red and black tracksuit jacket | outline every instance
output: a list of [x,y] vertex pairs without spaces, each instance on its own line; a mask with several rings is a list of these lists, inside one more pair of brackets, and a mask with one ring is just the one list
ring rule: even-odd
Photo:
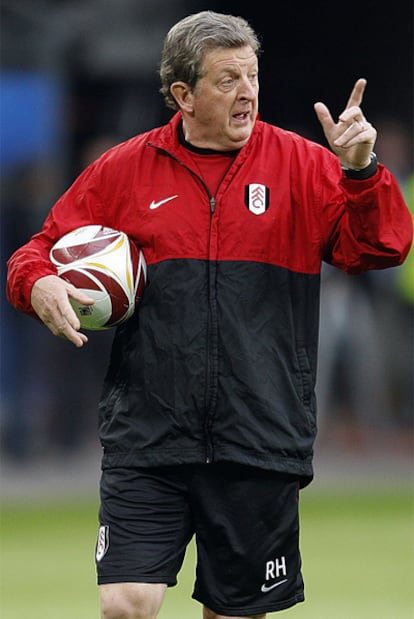
[[412,220],[393,176],[381,164],[374,176],[366,180],[345,179],[336,156],[322,146],[258,120],[248,143],[238,154],[213,197],[195,168],[191,154],[178,142],[179,113],[166,125],[138,136],[114,148],[90,165],[53,207],[41,230],[9,260],[8,295],[14,306],[30,314],[30,289],[37,277],[56,272],[47,257],[52,243],[73,228],[92,223],[123,230],[143,249],[148,267],[148,282],[141,303],[132,319],[117,329],[100,404],[100,438],[104,449],[103,467],[164,465],[229,461],[297,474],[305,484],[312,478],[312,457],[316,428],[315,380],[318,339],[320,271],[322,260],[351,273],[398,265],[406,258],[412,236]]

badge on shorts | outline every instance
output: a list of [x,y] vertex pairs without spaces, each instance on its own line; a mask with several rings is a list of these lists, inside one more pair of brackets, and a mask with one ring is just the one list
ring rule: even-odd
[[269,205],[269,188],[262,184],[254,183],[245,186],[245,203],[250,212],[256,215],[261,215],[268,209]]
[[109,525],[103,525],[99,527],[96,551],[96,562],[100,562],[106,553],[108,549],[109,545]]

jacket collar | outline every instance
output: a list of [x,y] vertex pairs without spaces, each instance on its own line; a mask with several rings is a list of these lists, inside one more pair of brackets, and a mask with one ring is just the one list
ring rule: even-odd
[[[153,145],[168,150],[174,150],[179,147],[180,144],[178,134],[179,125],[182,120],[182,116],[181,112],[176,112],[172,117],[167,124],[163,125],[150,136],[150,140]],[[250,148],[256,140],[262,129],[262,123],[258,116],[254,125],[251,137],[245,146],[240,149],[240,153],[245,150],[250,150]]]

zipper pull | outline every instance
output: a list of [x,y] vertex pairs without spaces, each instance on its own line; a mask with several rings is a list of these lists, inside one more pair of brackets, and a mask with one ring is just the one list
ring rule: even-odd
[[216,201],[214,197],[211,197],[210,200],[210,206],[211,214],[214,214],[215,209]]

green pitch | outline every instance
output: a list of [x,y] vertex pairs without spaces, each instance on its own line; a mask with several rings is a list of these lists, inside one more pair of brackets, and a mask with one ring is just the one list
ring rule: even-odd
[[[267,617],[293,619],[414,619],[414,514],[413,495],[407,491],[336,493],[317,494],[308,488],[301,494],[302,548],[303,567],[307,601],[287,611],[272,614]],[[43,619],[48,618],[71,619],[98,619],[99,615],[93,558],[97,525],[97,504],[93,502],[71,502],[2,506],[0,561],[1,575],[0,616],[10,619]],[[200,619],[201,615],[199,605],[191,599],[194,565],[194,547],[190,546],[179,579],[179,585],[168,592],[160,619]]]

